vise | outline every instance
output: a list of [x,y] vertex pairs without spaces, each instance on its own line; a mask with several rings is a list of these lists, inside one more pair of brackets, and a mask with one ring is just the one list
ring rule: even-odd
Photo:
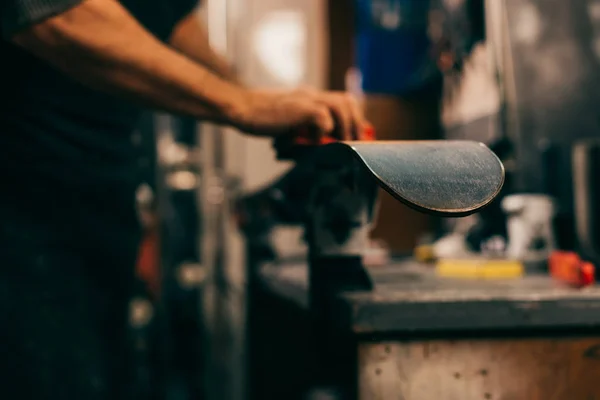
[[450,217],[466,216],[487,206],[499,193],[504,181],[504,168],[497,156],[483,144],[470,141],[336,141],[329,139],[314,143],[303,137],[275,139],[274,146],[278,159],[294,161],[295,165],[289,172],[264,189],[238,200],[236,207],[239,226],[255,249],[261,248],[265,260],[277,257],[268,237],[273,227],[279,225],[301,225],[305,227],[305,237],[311,258],[359,257],[363,255],[368,244],[368,234],[376,212],[378,185],[399,201],[421,212]]
[[[278,225],[304,226],[304,236],[308,249],[308,310],[311,317],[313,340],[318,349],[317,354],[327,354],[341,339],[330,322],[335,312],[336,300],[341,293],[372,291],[374,284],[363,260],[369,245],[369,234],[377,210],[379,186],[399,201],[421,212],[450,217],[466,216],[481,209],[493,201],[502,188],[505,174],[503,164],[491,150],[481,143],[469,141],[327,141],[312,142],[304,138],[285,137],[274,141],[277,158],[295,162],[294,168],[269,186],[238,200],[235,208],[239,225],[247,238],[250,292],[258,280],[260,263],[278,258],[270,240],[272,228]],[[327,376],[325,371],[316,371],[317,376]],[[342,359],[333,355],[332,359]]]
[[[311,289],[309,302],[318,315],[325,311],[326,298],[342,291],[371,290],[373,286],[362,260],[368,245],[368,238],[375,216],[379,186],[399,201],[421,212],[450,217],[467,216],[485,207],[499,194],[504,181],[504,167],[496,155],[483,144],[471,141],[336,141],[329,139],[313,142],[303,136],[275,139],[274,146],[278,159],[295,161],[295,166],[285,175],[267,188],[240,199],[236,207],[241,229],[245,232],[251,251],[264,260],[277,257],[269,240],[271,229],[277,225],[302,225],[305,229],[305,238],[308,248],[309,280]],[[375,135],[366,135],[371,140]]]

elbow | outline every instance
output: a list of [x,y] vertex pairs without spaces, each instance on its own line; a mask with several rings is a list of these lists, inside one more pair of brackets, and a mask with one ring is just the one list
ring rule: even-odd
[[44,52],[45,48],[54,50],[61,47],[59,46],[66,42],[69,36],[76,32],[77,21],[80,8],[86,8],[80,4],[64,11],[40,20],[27,27],[16,32],[10,39],[10,41],[28,51],[35,53]]
[[27,51],[59,67],[64,68],[75,62],[84,64],[86,60],[92,59],[103,50],[102,36],[106,40],[106,24],[110,19],[110,12],[107,8],[104,0],[85,0],[75,6],[59,14],[46,19],[16,33],[11,39],[13,43]]

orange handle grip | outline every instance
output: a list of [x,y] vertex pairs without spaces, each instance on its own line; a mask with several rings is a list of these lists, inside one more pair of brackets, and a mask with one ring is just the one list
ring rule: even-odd
[[552,277],[558,280],[578,287],[589,286],[595,282],[595,268],[592,263],[583,261],[577,254],[570,252],[565,252],[557,251],[552,253],[549,259],[549,270]]
[[[323,145],[336,142],[339,140],[331,137],[322,137],[316,141],[308,131],[301,131],[298,135],[294,137],[293,144],[306,146],[307,145]],[[375,130],[373,126],[367,123],[364,127],[361,136],[360,140],[365,141],[371,141],[376,140]]]

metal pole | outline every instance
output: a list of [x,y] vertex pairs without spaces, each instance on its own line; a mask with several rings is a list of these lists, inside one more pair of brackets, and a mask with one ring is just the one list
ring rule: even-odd
[[[241,250],[232,238],[235,234],[231,219],[229,200],[240,178],[231,175],[231,168],[228,161],[227,140],[225,129],[205,123],[202,135],[203,166],[202,207],[204,225],[203,260],[208,272],[203,302],[207,328],[205,351],[207,370],[205,377],[206,400],[241,400],[245,398],[243,378],[244,374],[243,346],[245,314],[244,293],[245,287],[239,278],[244,267],[243,263],[236,263],[231,254]],[[228,22],[230,0],[208,0],[206,4],[208,33],[211,46],[223,54],[227,54],[229,47]]]

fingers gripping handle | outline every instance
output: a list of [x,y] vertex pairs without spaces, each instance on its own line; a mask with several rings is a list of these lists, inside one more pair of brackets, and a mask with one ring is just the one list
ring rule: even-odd
[[[273,146],[276,152],[277,159],[282,160],[292,160],[304,156],[307,151],[313,150],[317,147],[329,144],[336,143],[341,141],[331,136],[316,136],[307,128],[303,128],[294,134],[279,137],[274,140]],[[360,134],[361,141],[369,142],[376,140],[375,130],[372,125],[366,124]]]

